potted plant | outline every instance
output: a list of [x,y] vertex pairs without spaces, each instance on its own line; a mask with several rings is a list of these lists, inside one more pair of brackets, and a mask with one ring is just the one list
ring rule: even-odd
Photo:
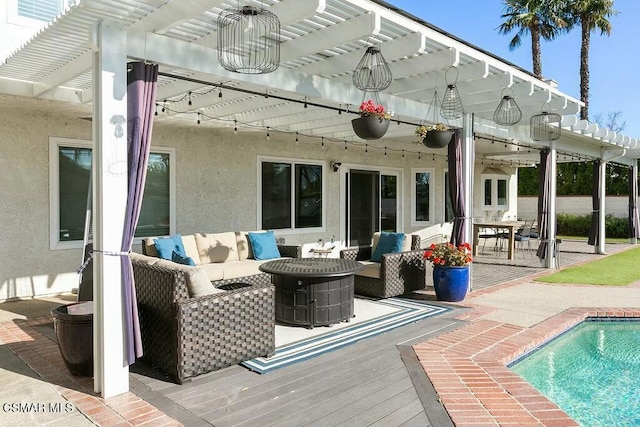
[[453,131],[446,125],[442,123],[438,123],[430,125],[423,125],[417,126],[415,133],[426,147],[431,148],[442,148],[448,145],[453,135]]
[[437,298],[442,301],[448,301],[455,302],[462,301],[465,297],[469,287],[469,265],[472,261],[471,251],[471,247],[468,243],[464,243],[456,247],[452,243],[448,243],[433,244],[425,251],[424,258],[433,263],[433,282]]
[[386,132],[390,122],[390,114],[385,110],[384,106],[377,104],[372,100],[368,100],[361,104],[359,110],[360,117],[352,120],[352,126],[356,135],[365,140],[380,139]]

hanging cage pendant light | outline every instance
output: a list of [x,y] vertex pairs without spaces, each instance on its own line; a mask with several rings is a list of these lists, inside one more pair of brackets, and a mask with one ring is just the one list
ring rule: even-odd
[[[445,71],[445,80],[447,84],[447,87],[444,94],[440,113],[443,118],[448,119],[458,119],[463,115],[464,111],[461,99],[456,84],[457,82],[458,72],[455,67],[451,66]],[[447,75],[452,68],[456,73],[453,84],[448,82]]]
[[[513,90],[510,88],[506,88],[502,90],[502,99],[494,112],[493,118],[496,124],[508,126],[517,124],[522,119],[522,112],[513,97]],[[508,89],[511,91],[511,95],[504,95],[504,91]]]
[[240,9],[226,9],[221,12],[218,18],[218,58],[222,67],[229,71],[246,74],[263,74],[273,72],[279,67],[280,59],[280,21],[276,15],[263,8],[258,8],[251,6],[245,6]]
[[561,128],[560,124],[561,118],[560,114],[548,112],[543,105],[541,113],[536,115],[533,115],[530,120],[530,138],[535,141],[550,141],[559,139],[561,134]]
[[368,47],[353,73],[352,80],[355,87],[366,92],[379,92],[389,87],[392,81],[392,76],[390,68],[378,48],[372,47]]

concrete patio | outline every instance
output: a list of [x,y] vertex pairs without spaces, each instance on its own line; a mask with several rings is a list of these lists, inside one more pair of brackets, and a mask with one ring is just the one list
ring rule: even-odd
[[[71,295],[0,304],[1,377],[5,386],[0,398],[2,409],[0,416],[3,425],[190,425],[448,425],[452,417],[456,425],[496,425],[517,424],[572,425],[566,414],[553,407],[537,411],[523,411],[523,405],[502,401],[508,409],[493,411],[485,401],[470,402],[468,407],[455,403],[443,388],[443,373],[434,371],[429,358],[446,351],[456,351],[478,354],[491,354],[503,347],[492,345],[528,335],[540,336],[541,328],[558,328],[557,316],[574,307],[640,307],[640,290],[638,284],[617,288],[543,284],[534,281],[535,276],[548,273],[535,257],[523,257],[520,252],[512,262],[503,255],[487,252],[476,257],[473,272],[475,291],[446,315],[424,320],[400,329],[266,375],[260,376],[238,366],[204,375],[184,385],[169,383],[143,366],[134,366],[131,375],[131,393],[104,400],[93,393],[93,380],[73,377],[67,373],[55,343],[49,312],[51,308],[74,300]],[[562,267],[601,258],[583,242],[565,242],[561,246]],[[308,378],[324,377],[327,364],[342,369],[337,378],[326,378],[323,402],[320,392],[300,385]],[[371,384],[392,376],[397,390],[386,399]],[[348,388],[334,398],[327,391],[336,390],[343,378],[350,378]],[[608,253],[631,249],[630,244],[607,245]],[[416,297],[434,300],[432,292],[427,290]],[[455,336],[459,347],[452,350],[449,336]],[[510,353],[494,355],[499,364]],[[493,333],[491,344],[481,334]],[[422,364],[418,364],[412,345]],[[439,396],[445,408],[438,401]]]

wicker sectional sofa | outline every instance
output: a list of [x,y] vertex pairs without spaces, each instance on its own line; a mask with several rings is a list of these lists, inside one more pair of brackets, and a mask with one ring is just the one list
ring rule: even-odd
[[405,235],[405,245],[401,252],[382,254],[380,262],[371,261],[379,233],[375,234],[371,245],[346,248],[339,253],[342,258],[360,261],[366,267],[354,275],[354,283],[355,293],[361,295],[382,298],[387,298],[404,294],[417,290],[425,289],[427,284],[427,276],[424,258],[424,250],[420,250],[420,236],[409,234]]
[[[236,364],[260,356],[269,356],[275,351],[275,291],[270,275],[261,272],[255,273],[260,262],[248,257],[241,261],[225,261],[232,265],[226,278],[221,278],[218,271],[215,276],[219,280],[211,280],[202,274],[205,269],[202,263],[195,266],[187,266],[153,256],[131,253],[140,320],[143,351],[142,360],[165,373],[176,382],[181,383],[188,378]],[[206,291],[194,296],[192,283],[196,276],[211,287]],[[297,246],[279,246],[282,255],[300,256],[301,249]],[[241,264],[245,266],[246,275],[241,275]]]

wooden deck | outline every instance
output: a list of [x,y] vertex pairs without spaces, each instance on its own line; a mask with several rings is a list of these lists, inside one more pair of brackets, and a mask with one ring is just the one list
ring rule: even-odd
[[426,319],[323,355],[261,375],[240,366],[235,366],[201,376],[181,385],[171,383],[141,364],[132,368],[131,391],[185,425],[192,426],[303,426],[332,426],[336,425],[353,426],[377,425],[384,426],[435,426],[452,425],[448,416],[440,404],[410,345],[459,327],[462,323],[452,318],[456,309],[438,317]]

